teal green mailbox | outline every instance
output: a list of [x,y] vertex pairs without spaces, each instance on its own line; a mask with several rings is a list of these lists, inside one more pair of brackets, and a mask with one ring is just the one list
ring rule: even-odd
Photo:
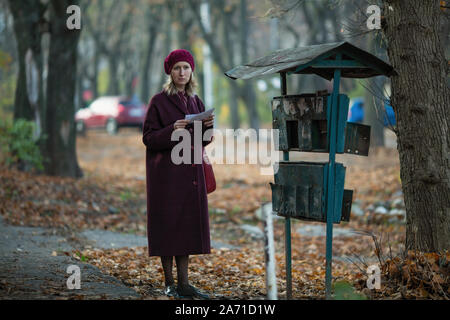
[[[273,211],[281,216],[295,218],[302,220],[325,222],[327,221],[327,203],[326,199],[328,163],[302,162],[279,162],[279,167],[278,171],[275,175],[275,183],[270,183],[272,191],[272,203]],[[341,163],[336,163],[335,196],[333,223],[339,223],[342,221],[349,221],[353,190],[344,190],[345,174],[345,168]]]
[[[330,122],[331,99],[331,95],[327,93],[323,93],[319,92],[315,94],[289,95],[279,97],[275,97],[272,101],[272,106],[273,128],[279,130],[278,150],[285,151],[320,152],[329,153],[330,130],[329,126]],[[340,94],[338,98],[338,113],[336,153],[348,153],[368,156],[370,141],[370,127],[365,125],[354,123],[347,123],[347,118],[349,106],[349,98],[344,94]]]
[[[279,140],[274,143],[283,153],[284,161],[280,162],[278,171],[274,177],[274,183],[271,183],[273,212],[285,217],[286,285],[287,300],[292,297],[291,250],[291,218],[309,221],[326,222],[326,298],[331,299],[331,275],[333,224],[349,220],[353,191],[344,189],[345,175],[345,167],[335,161],[335,153],[345,153],[368,156],[370,140],[370,127],[345,121],[347,117],[349,100],[347,96],[339,93],[340,81],[341,77],[352,78],[367,78],[377,76],[390,76],[396,74],[391,65],[373,55],[347,42],[338,42],[280,50],[271,53],[252,62],[234,68],[224,74],[233,79],[247,79],[277,73],[281,76],[281,96],[272,99],[273,128],[279,130]],[[334,83],[332,94],[322,90],[314,94],[287,95],[287,74],[315,74]],[[329,162],[289,162],[289,151],[322,152],[329,154]]]
[[[328,153],[330,149],[330,139],[331,95],[326,92],[319,91],[315,94],[287,95],[273,98],[272,105],[273,128],[279,130],[279,142],[275,143],[276,149],[281,151],[322,152]],[[327,210],[327,179],[328,163],[286,162],[279,164],[279,170],[275,177],[275,184],[271,184],[273,209],[278,215],[302,220],[326,222]],[[360,155],[368,155],[370,140],[370,126],[347,122],[349,99],[345,94],[339,94],[337,107],[337,124],[336,153],[348,153]],[[340,223],[340,221],[349,221],[353,190],[344,190],[345,174],[345,167],[341,164],[336,163],[336,175],[334,187],[334,196],[333,223]]]

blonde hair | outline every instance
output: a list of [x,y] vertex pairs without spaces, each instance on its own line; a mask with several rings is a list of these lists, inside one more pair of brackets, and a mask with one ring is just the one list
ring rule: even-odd
[[[177,94],[178,90],[173,81],[173,79],[171,75],[169,75],[163,87],[163,90],[169,95],[173,95]],[[196,89],[198,85],[196,80],[194,77],[194,73],[191,73],[191,77],[189,81],[185,86],[185,92],[190,96],[194,96],[195,94],[195,89]]]

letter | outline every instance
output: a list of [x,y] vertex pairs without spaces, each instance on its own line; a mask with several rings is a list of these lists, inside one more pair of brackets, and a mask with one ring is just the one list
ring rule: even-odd
[[243,151],[245,152],[237,152],[237,164],[245,164],[246,162],[247,154],[246,139],[248,136],[248,148],[249,152],[248,154],[249,164],[257,164],[257,157],[258,153],[257,148],[257,142],[258,142],[256,130],[252,128],[245,130],[241,129],[237,129],[234,134],[237,138],[237,146],[242,145]]
[[249,314],[255,314],[256,312],[256,306],[254,305],[249,305],[248,307],[249,311],[248,309]]
[[371,15],[368,18],[367,22],[367,26],[369,30],[377,29],[381,29],[381,11],[379,6],[375,5],[370,5],[367,9],[366,13]]
[[176,309],[175,314],[179,315],[182,314],[181,307],[176,307]]
[[214,136],[214,142],[213,147],[210,154],[211,155],[209,158],[211,163],[219,164],[223,164],[223,147],[225,146],[224,137],[224,136],[221,130],[213,128],[214,129],[209,129],[205,131],[203,139],[203,141],[210,141],[211,137]]
[[380,289],[380,272],[381,274],[380,268],[376,265],[372,265],[368,267],[367,272],[369,275],[369,276],[366,283],[368,288],[372,290],[373,289]]
[[[171,137],[171,141],[180,141],[179,137],[183,137],[182,141],[177,144],[173,148],[171,152],[171,159],[174,164],[178,165],[182,163],[187,164],[191,164],[191,137],[189,131],[185,129],[178,129],[173,131]],[[181,149],[183,152],[183,157],[180,156]]]
[[204,317],[203,315],[204,319],[207,315],[209,311],[209,307],[203,307]]
[[203,155],[202,152],[202,121],[194,121],[194,164],[202,164]]
[[66,13],[69,14],[73,14],[66,20],[66,25],[69,30],[75,30],[73,29],[80,30],[81,28],[81,10],[79,6],[75,5],[72,5],[67,8]]
[[234,130],[232,129],[225,129],[225,164],[235,164],[235,151],[234,134]]
[[[237,145],[243,145],[243,153],[237,152],[237,164],[244,164],[247,157],[249,160],[248,164],[257,164],[258,159],[257,158],[258,153],[257,148],[258,139],[257,138],[257,134],[255,129],[250,128],[246,130],[241,129],[237,129],[234,135],[237,137]],[[249,151],[247,156],[247,151],[246,140],[248,136],[248,149]]]
[[268,314],[273,314],[275,309],[275,305],[264,305],[265,313]]
[[[280,152],[278,151],[279,129],[271,129],[270,150],[270,155],[267,155],[267,146],[264,146],[260,140],[259,146],[260,166],[260,175],[273,175],[277,173],[279,168],[279,164],[277,163],[281,160],[279,158]],[[264,167],[269,164],[273,164],[273,168],[271,167]],[[261,131],[266,129],[260,129],[260,137],[261,135]],[[268,161],[262,162],[262,158]],[[266,134],[266,135],[268,139],[268,134]]]
[[67,282],[67,286],[69,290],[77,289],[77,290],[81,289],[81,273],[80,268],[76,265],[69,265],[66,272],[69,274],[73,274],[68,278]]
[[234,315],[233,309],[231,305],[229,305],[227,309],[226,315],[227,314],[229,314],[230,313]]

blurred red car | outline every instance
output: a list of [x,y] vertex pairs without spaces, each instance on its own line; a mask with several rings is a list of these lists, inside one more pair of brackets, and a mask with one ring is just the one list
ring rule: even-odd
[[75,115],[76,129],[79,134],[84,134],[87,128],[105,128],[108,133],[112,135],[117,134],[120,127],[137,127],[142,128],[146,113],[146,106],[137,99],[132,99],[124,97],[114,96],[108,96],[104,97],[101,97],[93,101],[89,106],[89,107],[78,110]]

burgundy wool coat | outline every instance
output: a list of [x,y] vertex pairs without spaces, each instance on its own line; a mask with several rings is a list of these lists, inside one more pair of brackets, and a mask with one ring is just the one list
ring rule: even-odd
[[[205,111],[205,106],[198,96],[187,98],[188,110],[178,95],[169,96],[166,92],[162,91],[151,98],[143,127],[143,142],[146,147],[146,175],[148,256],[170,256],[204,254],[210,253],[210,237],[207,194],[203,168],[202,164],[194,164],[194,137],[192,128],[188,129],[191,133],[191,164],[174,164],[171,159],[171,150],[180,141],[171,141],[171,135],[174,130],[173,125],[177,120],[184,119],[186,114]],[[210,144],[212,140],[202,142],[203,146]],[[202,133],[207,129],[203,124]]]

